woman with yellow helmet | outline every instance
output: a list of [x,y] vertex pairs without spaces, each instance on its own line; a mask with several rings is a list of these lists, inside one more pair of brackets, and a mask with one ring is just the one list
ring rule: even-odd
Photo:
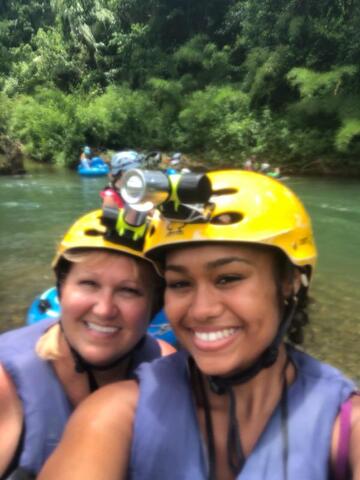
[[134,370],[141,362],[148,361],[175,350],[169,345],[157,341],[145,333],[153,313],[160,307],[156,291],[161,284],[152,264],[143,257],[139,240],[132,241],[131,236],[111,231],[102,224],[102,212],[98,210],[84,215],[73,224],[60,243],[53,265],[57,280],[62,311],[60,321],[44,320],[34,325],[11,331],[0,336],[0,429],[1,433],[0,479],[33,478],[58,442],[68,417],[75,407],[94,390],[114,381],[131,378]]
[[[156,262],[165,279],[165,311],[184,350],[137,369],[137,381],[107,387],[84,403],[68,426],[62,443],[40,476],[41,480],[89,479],[176,480],[255,480],[297,480],[360,479],[360,404],[355,385],[334,368],[316,360],[295,346],[302,340],[302,330],[307,321],[306,304],[309,284],[317,256],[309,217],[301,202],[290,189],[275,180],[253,172],[231,170],[208,173],[212,192],[202,210],[197,204],[193,215],[181,217],[179,207],[162,205],[160,216],[156,216],[149,231],[145,248],[146,255]],[[98,425],[90,425],[89,421],[98,412]],[[182,212],[192,210],[187,204]],[[86,465],[83,459],[94,458]]]

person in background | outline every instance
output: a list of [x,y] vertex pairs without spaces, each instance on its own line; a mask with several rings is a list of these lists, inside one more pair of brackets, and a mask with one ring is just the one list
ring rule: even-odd
[[144,259],[138,244],[131,245],[128,238],[106,230],[101,221],[101,210],[85,214],[73,224],[60,243],[53,263],[61,305],[61,316],[59,321],[47,320],[0,335],[0,479],[35,478],[42,465],[57,444],[70,414],[92,391],[112,382],[131,378],[136,367],[141,363],[174,351],[172,347],[147,335],[146,330],[153,315],[161,306],[157,296],[162,284],[151,263]]
[[118,182],[125,171],[132,169],[141,167],[141,156],[135,150],[127,150],[118,152],[113,155],[110,162],[109,183],[100,193],[103,203],[103,207],[120,208],[124,205],[123,201],[118,191],[115,187],[116,182]]
[[175,152],[170,158],[168,163],[168,167],[166,169],[166,173],[169,175],[180,173],[190,173],[190,169],[184,166],[184,160],[183,155],[179,152]]
[[143,157],[142,163],[144,169],[156,170],[157,169],[162,169],[165,161],[166,159],[161,151],[156,150],[146,153]]
[[67,428],[61,444],[40,475],[38,480],[101,480],[191,479],[202,480],[299,480],[360,479],[360,400],[353,382],[336,369],[315,359],[296,347],[302,340],[303,327],[307,322],[306,302],[317,255],[309,216],[300,201],[290,189],[275,180],[254,172],[229,170],[208,173],[212,193],[200,217],[198,205],[195,222],[154,216],[145,247],[146,255],[156,261],[165,278],[165,310],[183,349],[173,355],[139,367],[136,373],[137,380],[108,386],[88,399],[75,413]]
[[176,169],[179,169],[181,166],[182,158],[182,154],[179,152],[177,152],[171,155],[169,162],[170,167],[172,167]]
[[262,162],[260,165],[260,167],[259,172],[264,174],[268,174],[270,171],[270,164],[267,162]]
[[80,160],[80,164],[85,168],[90,168],[91,166],[92,151],[90,147],[89,146],[85,146],[83,149],[83,152],[81,153]]

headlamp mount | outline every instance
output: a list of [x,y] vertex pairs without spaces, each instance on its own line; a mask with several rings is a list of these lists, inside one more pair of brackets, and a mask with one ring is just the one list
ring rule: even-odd
[[203,173],[195,173],[189,172],[181,174],[168,175],[161,171],[155,171],[135,169],[125,173],[116,186],[121,196],[128,205],[133,209],[139,212],[149,212],[157,206],[165,218],[192,223],[200,223],[205,222],[208,218],[209,212],[206,206],[212,193],[210,179]]
[[143,246],[144,238],[147,227],[147,212],[138,212],[128,207],[121,209],[110,207],[103,207],[103,212],[101,220],[101,223],[106,227],[105,238],[115,243],[119,243],[141,251]]
[[165,218],[179,222],[190,223],[204,223],[208,220],[212,207],[208,202],[212,192],[210,180],[204,173],[188,173],[169,175],[161,171],[133,169],[125,172],[115,185],[125,203],[125,208],[103,207],[102,223],[106,228],[105,237],[114,242],[125,244],[141,250],[148,224],[148,219],[151,215],[154,208],[157,207]]

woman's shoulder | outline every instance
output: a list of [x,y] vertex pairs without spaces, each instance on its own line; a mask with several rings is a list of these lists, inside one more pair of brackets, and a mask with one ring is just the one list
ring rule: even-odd
[[89,404],[92,403],[95,405],[99,402],[107,401],[117,403],[118,398],[122,398],[122,402],[129,401],[133,401],[136,397],[138,389],[137,384],[135,380],[121,380],[104,386],[89,397]]
[[6,432],[6,435],[2,435],[0,458],[0,476],[8,466],[16,451],[22,428],[22,420],[23,416],[22,411],[22,405],[17,395],[16,389],[11,379],[0,363],[0,429],[2,433]]
[[126,478],[126,474],[131,443],[134,419],[138,396],[138,387],[135,381],[128,380],[118,382],[102,387],[83,401],[76,409],[67,425],[61,442],[49,460],[38,478],[49,480],[66,480],[70,478],[84,478],[95,480],[106,478]]
[[350,458],[353,470],[358,469],[356,471],[357,475],[353,478],[360,478],[360,393],[353,396],[351,400],[352,404],[351,421],[351,443]]
[[76,409],[72,416],[68,429],[76,432],[78,427],[82,429],[82,436],[91,436],[94,438],[108,437],[113,435],[116,437],[127,434],[130,441],[134,419],[138,401],[139,391],[137,383],[131,379],[126,381],[119,381],[103,387],[85,399]]
[[0,362],[0,402],[2,405],[6,403],[12,403],[18,398],[15,386],[10,376],[2,364]]
[[164,340],[160,339],[157,339],[157,341],[159,345],[161,353],[161,356],[166,356],[175,353],[176,351],[175,347],[174,347],[169,343]]
[[70,430],[77,429],[77,426],[81,427],[83,435],[92,435],[96,436],[104,434],[108,434],[113,430],[122,429],[127,425],[131,426],[134,418],[138,400],[138,386],[136,382],[132,380],[118,381],[102,387],[82,401],[72,414],[71,421],[69,425]]

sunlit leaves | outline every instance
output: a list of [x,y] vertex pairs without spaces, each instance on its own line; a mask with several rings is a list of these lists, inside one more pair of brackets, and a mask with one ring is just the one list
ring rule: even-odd
[[346,86],[347,81],[356,75],[358,71],[358,67],[353,65],[348,65],[335,68],[330,71],[322,72],[317,72],[302,68],[294,68],[288,73],[287,77],[291,85],[298,87],[302,97],[309,97],[319,95],[337,95],[343,93]]
[[[8,116],[11,133],[23,141],[31,155],[53,161],[60,149],[69,164],[74,162],[73,156],[83,142],[119,147],[134,145],[208,151],[230,157],[254,154],[270,157],[276,152],[294,161],[312,156],[330,155],[357,156],[360,85],[358,66],[360,62],[360,3],[353,0],[165,0],[3,0],[0,5],[0,89],[9,97]],[[29,111],[37,107],[40,113],[30,117]]]
[[336,138],[336,146],[340,152],[347,152],[351,146],[352,141],[357,140],[358,144],[358,151],[360,151],[360,118],[355,118],[351,119],[345,119],[342,126],[337,133]]

